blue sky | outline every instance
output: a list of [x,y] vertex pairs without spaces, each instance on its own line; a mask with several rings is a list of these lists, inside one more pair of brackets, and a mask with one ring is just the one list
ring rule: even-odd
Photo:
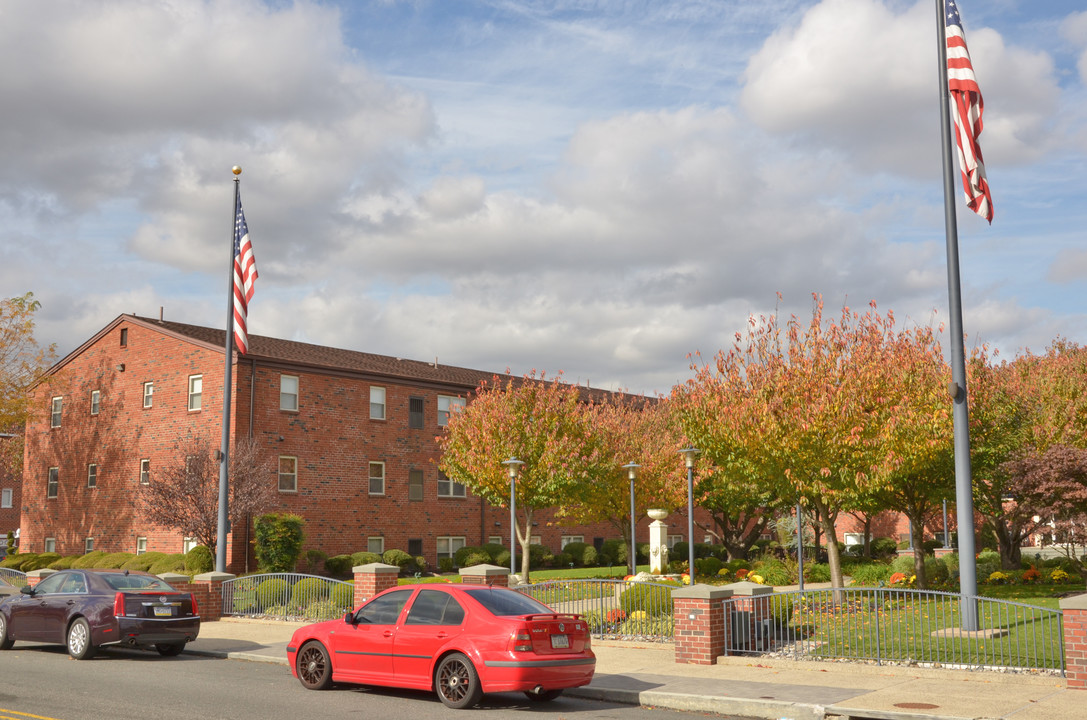
[[[690,377],[687,354],[726,348],[752,313],[809,313],[812,293],[822,294],[829,309],[876,303],[905,323],[945,322],[948,315],[940,162],[934,0],[426,1],[36,3],[0,3],[0,284],[8,297],[31,289],[43,303],[38,334],[66,354],[122,312],[222,327],[233,200],[231,166],[242,165],[242,195],[260,274],[250,312],[251,332],[499,372],[541,369],[600,387],[662,393]],[[984,151],[996,213],[991,228],[957,201],[967,347],[986,342],[1009,357],[1061,337],[1086,342],[1087,11],[1072,0],[960,0],[959,6],[985,105]]]

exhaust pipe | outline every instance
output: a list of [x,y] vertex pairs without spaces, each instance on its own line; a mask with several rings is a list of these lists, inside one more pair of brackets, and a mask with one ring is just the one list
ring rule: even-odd
[[533,690],[532,692],[537,695],[541,694],[544,690],[541,685],[537,685]]

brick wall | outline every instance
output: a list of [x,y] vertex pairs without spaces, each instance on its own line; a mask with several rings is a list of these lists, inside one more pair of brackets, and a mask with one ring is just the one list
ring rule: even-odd
[[1087,690],[1087,593],[1072,597],[1061,599],[1058,604],[1063,613],[1063,633],[1065,660],[1065,675],[1068,689]]

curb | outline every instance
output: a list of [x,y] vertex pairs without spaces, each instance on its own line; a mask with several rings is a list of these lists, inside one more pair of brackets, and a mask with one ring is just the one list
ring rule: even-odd
[[821,706],[774,700],[748,699],[674,693],[658,691],[636,691],[585,686],[566,690],[564,694],[590,699],[648,707],[655,707],[683,711],[705,712],[726,715],[734,715],[761,720],[824,720],[827,711]]

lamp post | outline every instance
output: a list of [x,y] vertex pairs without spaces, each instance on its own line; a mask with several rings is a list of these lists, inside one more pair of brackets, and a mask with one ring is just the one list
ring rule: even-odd
[[637,471],[641,466],[632,462],[621,467],[627,470],[630,483],[630,510],[631,538],[630,542],[629,555],[631,570],[631,575],[636,574],[636,522],[635,499],[635,482]]
[[524,462],[512,457],[501,464],[507,466],[510,479],[510,538],[511,542],[510,547],[510,569],[511,577],[515,572],[516,544],[515,489],[517,477]]
[[701,451],[693,447],[689,447],[679,451],[684,457],[687,470],[688,486],[688,544],[689,566],[688,573],[691,585],[694,585],[695,573],[694,569],[693,514],[693,470],[695,458]]

